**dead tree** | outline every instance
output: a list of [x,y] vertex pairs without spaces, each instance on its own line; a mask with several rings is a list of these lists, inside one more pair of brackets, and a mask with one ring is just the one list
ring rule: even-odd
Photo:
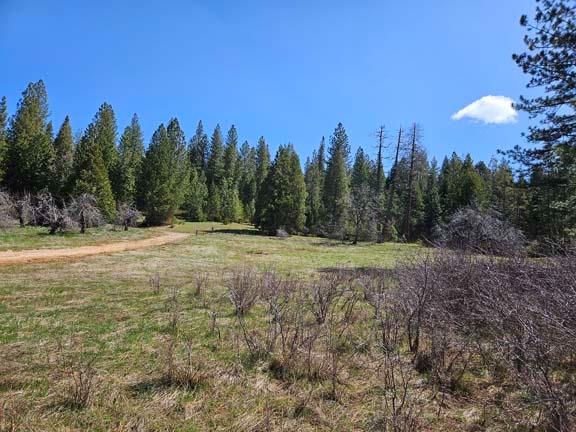
[[141,212],[137,210],[134,206],[126,203],[120,203],[118,206],[116,215],[115,224],[123,227],[124,231],[128,231],[129,227],[133,227],[137,225],[138,219],[142,216]]
[[398,134],[397,142],[395,147],[394,168],[390,173],[390,177],[389,181],[390,185],[388,193],[388,197],[386,209],[384,219],[382,226],[382,241],[390,240],[391,236],[392,214],[392,209],[393,199],[396,187],[396,169],[398,164],[398,160],[400,152],[402,145],[402,127],[400,127]]

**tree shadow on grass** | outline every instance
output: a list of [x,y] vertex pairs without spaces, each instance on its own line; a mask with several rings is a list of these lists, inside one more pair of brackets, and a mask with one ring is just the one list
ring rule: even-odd
[[362,267],[327,267],[319,268],[318,271],[320,273],[340,275],[347,277],[360,277],[364,276],[377,277],[392,277],[395,271],[392,269],[380,267],[368,267],[364,266]]

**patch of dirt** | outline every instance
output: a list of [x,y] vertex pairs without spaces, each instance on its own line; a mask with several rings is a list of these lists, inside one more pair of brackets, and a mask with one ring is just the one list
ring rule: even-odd
[[105,244],[67,248],[53,249],[40,249],[15,251],[6,251],[0,252],[0,265],[19,264],[24,264],[36,262],[44,262],[58,260],[64,260],[80,258],[100,254],[109,254],[133,250],[137,250],[172,243],[187,238],[190,234],[171,232],[155,237],[138,240],[131,240]]

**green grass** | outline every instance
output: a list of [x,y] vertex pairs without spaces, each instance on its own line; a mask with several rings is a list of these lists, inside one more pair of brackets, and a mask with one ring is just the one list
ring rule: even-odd
[[[176,244],[112,255],[95,256],[75,261],[0,267],[0,431],[4,422],[13,422],[15,430],[38,431],[76,430],[83,431],[173,430],[178,431],[211,430],[257,430],[257,425],[266,415],[271,418],[273,430],[350,430],[362,428],[378,402],[370,388],[364,388],[361,365],[351,369],[346,387],[350,395],[339,403],[315,396],[312,411],[301,417],[293,417],[294,408],[311,390],[322,395],[324,383],[309,384],[301,382],[286,386],[261,369],[261,364],[246,363],[231,306],[222,283],[222,274],[241,266],[252,266],[263,269],[272,267],[300,278],[318,277],[319,271],[340,267],[392,267],[397,260],[422,250],[418,245],[379,244],[348,245],[311,237],[274,238],[257,235],[249,226],[237,224],[186,223],[174,226],[174,230],[191,234],[188,238]],[[193,390],[165,387],[157,383],[168,323],[167,294],[172,287],[180,287],[181,332],[192,337],[194,358],[210,373],[204,384]],[[96,367],[98,376],[93,398],[88,407],[81,410],[69,409],[61,401],[70,378],[62,364],[80,351],[97,353]],[[78,235],[50,237],[40,235],[37,230],[26,230],[11,240],[12,248],[69,246],[122,239],[125,233],[105,230],[83,238]],[[201,272],[210,273],[210,285],[200,297],[194,297],[194,276]],[[221,338],[208,332],[210,320],[209,309],[217,312]],[[156,273],[161,275],[162,294],[156,294],[150,289],[149,278]],[[131,238],[150,235],[154,230],[131,230]],[[257,309],[251,318],[257,322],[263,318],[263,308]]]
[[84,235],[77,232],[65,233],[57,233],[49,236],[47,228],[41,227],[10,228],[5,230],[0,229],[0,251],[10,250],[14,251],[28,249],[61,248],[92,245],[132,239],[141,239],[150,237],[156,235],[160,229],[155,228],[149,229],[131,229],[127,232],[120,229],[116,229],[108,225],[104,227],[89,229]]

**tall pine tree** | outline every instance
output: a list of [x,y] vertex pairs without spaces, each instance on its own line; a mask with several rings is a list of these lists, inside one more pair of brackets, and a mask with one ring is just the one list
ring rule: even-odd
[[333,236],[342,237],[345,235],[346,222],[348,217],[349,201],[349,189],[348,168],[350,148],[347,135],[343,125],[339,123],[330,139],[329,155],[326,172],[323,195],[323,202],[326,215],[325,225],[328,233]]
[[30,83],[22,94],[22,98],[19,102],[16,113],[11,121],[8,133],[8,144],[7,148],[5,182],[8,188],[14,192],[29,192],[34,193],[46,188],[51,182],[54,159],[54,150],[47,126],[48,110],[48,103],[46,89],[44,84],[42,80],[35,83]]
[[144,156],[144,147],[143,136],[138,117],[135,113],[131,121],[130,125],[125,128],[121,137],[118,149],[118,162],[116,166],[114,178],[115,194],[117,202],[132,204],[136,202],[137,183],[140,173]]
[[305,221],[305,209],[306,189],[299,159],[292,145],[280,146],[261,189],[258,197],[256,213],[256,226],[263,231],[273,235],[277,230],[283,229],[290,233],[298,233],[303,229]]
[[54,167],[53,188],[56,194],[60,195],[62,199],[66,198],[66,195],[71,192],[71,186],[70,181],[72,177],[74,158],[74,145],[69,116],[66,116],[64,121],[60,128],[54,141],[55,160]]
[[0,184],[2,186],[6,167],[7,139],[7,122],[8,118],[7,107],[7,101],[4,95],[0,101]]

